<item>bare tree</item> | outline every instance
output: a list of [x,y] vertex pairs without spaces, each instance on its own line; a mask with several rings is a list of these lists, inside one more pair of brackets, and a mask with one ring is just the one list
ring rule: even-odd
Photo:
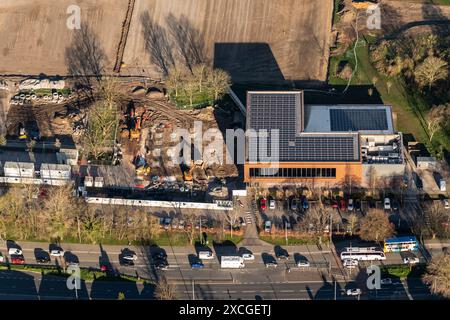
[[204,84],[208,75],[208,73],[213,72],[210,68],[208,68],[206,64],[201,63],[201,64],[196,65],[194,66],[192,71],[193,75],[194,80],[195,79],[198,86],[199,92],[202,92]]
[[441,105],[432,107],[428,113],[425,119],[427,124],[427,128],[430,135],[430,140],[431,142],[435,134],[435,133],[444,128],[450,116],[450,104],[447,105]]
[[430,91],[432,87],[437,81],[442,80],[446,80],[448,76],[448,63],[444,60],[440,58],[433,56],[429,56],[417,67],[414,73],[415,80],[421,87],[428,86]]
[[179,70],[179,69],[175,68],[171,68],[166,81],[166,84],[168,88],[169,92],[174,93],[176,98],[178,95],[182,87],[182,85],[184,77],[184,73]]
[[449,222],[450,218],[450,214],[446,210],[442,204],[442,203],[434,201],[430,204],[424,206],[424,221],[426,225],[430,231],[433,239],[434,239],[439,235],[443,235],[445,231],[444,225]]
[[221,69],[214,69],[213,71],[208,74],[208,78],[207,80],[209,89],[210,87],[213,93],[214,99],[215,100],[217,100],[225,94],[227,93],[231,85],[231,79],[229,74],[225,71]]
[[238,220],[238,210],[227,210],[225,216],[226,221],[230,224],[230,233],[231,239],[233,236],[233,228],[236,223]]
[[359,225],[359,219],[357,215],[353,213],[349,215],[348,220],[348,224],[347,231],[350,233],[351,237],[355,232],[357,232]]
[[155,297],[160,300],[176,300],[177,298],[176,299],[175,289],[173,285],[169,283],[165,277],[161,277],[157,283],[156,286],[155,293]]
[[429,284],[432,293],[441,295],[445,298],[450,298],[450,253],[443,253],[439,255],[434,257],[427,267],[427,271],[423,278],[425,282]]
[[390,223],[388,217],[384,211],[379,209],[370,209],[366,216],[361,219],[360,228],[360,236],[363,240],[380,242],[391,236],[395,234],[395,229],[392,223]]
[[196,93],[198,89],[196,81],[193,75],[190,75],[186,77],[183,83],[183,90],[189,100],[189,103],[192,108],[193,105],[193,100]]
[[327,227],[329,226],[332,213],[330,208],[325,207],[322,203],[318,203],[318,205],[310,207],[303,218],[304,223],[309,231],[312,227],[312,230],[318,237],[320,243],[322,242],[322,238]]

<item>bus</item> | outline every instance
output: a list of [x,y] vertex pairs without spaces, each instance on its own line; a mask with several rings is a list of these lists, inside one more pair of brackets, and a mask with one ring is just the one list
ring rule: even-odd
[[419,248],[419,244],[415,236],[403,236],[401,237],[393,237],[385,240],[384,245],[384,252],[396,252],[413,251],[417,251]]
[[381,248],[373,247],[348,247],[341,253],[340,257],[342,261],[347,260],[372,261],[377,260],[386,260],[385,254]]

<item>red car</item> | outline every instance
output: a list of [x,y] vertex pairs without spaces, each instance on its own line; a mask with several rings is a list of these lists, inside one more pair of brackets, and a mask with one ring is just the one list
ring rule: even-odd
[[340,202],[340,208],[341,210],[345,210],[347,209],[346,205],[346,201],[343,199],[341,199]]
[[11,263],[14,264],[24,264],[25,262],[23,256],[17,255],[13,255],[15,256],[11,256]]
[[267,208],[267,200],[265,198],[261,198],[260,202],[260,206],[261,210],[266,210]]
[[100,267],[101,271],[106,271],[104,272],[108,271],[108,267],[105,265],[101,265]]
[[333,200],[332,203],[332,208],[337,209],[339,206],[337,201],[335,200]]

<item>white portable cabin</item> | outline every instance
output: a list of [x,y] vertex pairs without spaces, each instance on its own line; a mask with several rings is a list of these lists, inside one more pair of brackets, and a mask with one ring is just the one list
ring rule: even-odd
[[8,162],[10,161],[6,162],[5,163],[3,167],[5,177],[14,177],[29,178],[33,178],[35,173],[35,168],[33,163],[23,162]]
[[71,166],[66,164],[53,164],[43,163],[41,166],[40,170],[41,178],[46,179],[55,179],[70,180],[71,176]]
[[56,154],[58,163],[60,164],[77,165],[78,159],[79,154],[77,149],[65,149],[61,148]]

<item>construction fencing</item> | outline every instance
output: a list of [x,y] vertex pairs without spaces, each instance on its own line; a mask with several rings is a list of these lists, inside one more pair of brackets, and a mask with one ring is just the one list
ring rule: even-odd
[[152,200],[144,200],[128,199],[114,198],[92,197],[86,197],[85,199],[87,203],[92,204],[117,205],[122,205],[140,207],[157,207],[161,208],[184,209],[192,209],[215,210],[233,210],[233,207],[221,206],[220,203],[211,203],[189,202],[164,201]]

